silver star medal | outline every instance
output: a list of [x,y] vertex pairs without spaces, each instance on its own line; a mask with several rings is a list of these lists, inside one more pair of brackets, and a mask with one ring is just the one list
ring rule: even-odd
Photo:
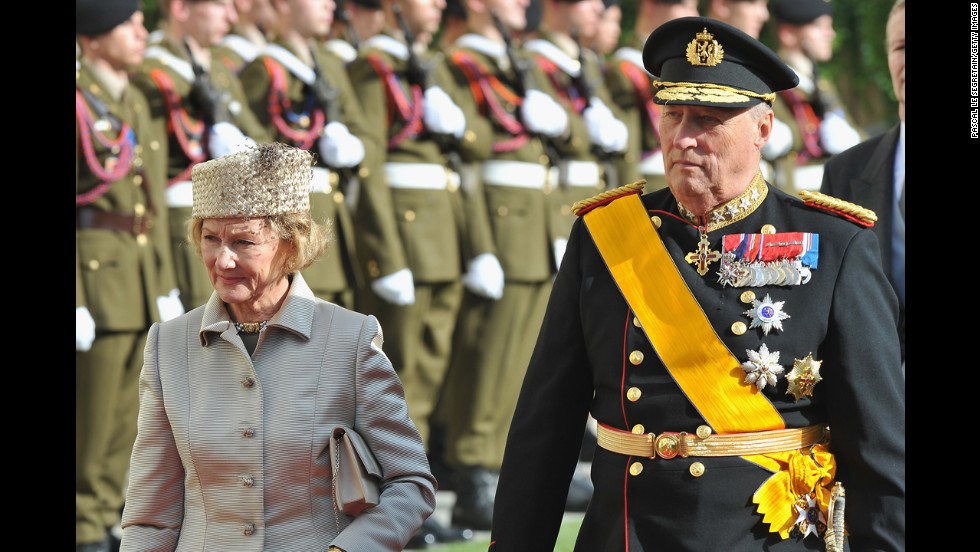
[[749,384],[755,384],[760,391],[765,389],[766,385],[775,387],[777,383],[779,375],[783,374],[785,368],[779,364],[779,351],[770,352],[765,344],[762,344],[758,351],[746,350],[749,359],[741,364],[746,373],[744,383]]
[[811,534],[819,537],[826,529],[826,519],[817,502],[815,496],[812,494],[800,495],[794,505],[798,515],[794,523],[804,539]]
[[791,317],[782,310],[785,301],[773,302],[768,293],[763,300],[753,300],[751,309],[747,310],[743,313],[751,318],[749,329],[760,327],[767,336],[772,328],[783,331],[782,321]]

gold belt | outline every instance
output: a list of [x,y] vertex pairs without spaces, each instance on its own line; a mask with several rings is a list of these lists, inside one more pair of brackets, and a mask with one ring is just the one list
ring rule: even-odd
[[638,434],[613,428],[600,423],[597,432],[598,445],[609,451],[632,456],[669,459],[676,457],[713,457],[753,455],[808,448],[822,441],[825,435],[825,425],[819,424],[801,428],[730,434],[711,434],[709,426],[700,426],[696,434],[684,432],[665,432],[658,435],[651,433]]

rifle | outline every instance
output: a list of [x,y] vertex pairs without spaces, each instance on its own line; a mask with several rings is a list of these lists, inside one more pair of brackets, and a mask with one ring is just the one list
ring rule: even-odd
[[[587,47],[581,43],[579,33],[577,28],[573,27],[570,32],[570,36],[579,47],[578,55],[579,69],[578,76],[573,77],[573,82],[586,99],[587,104],[596,94],[597,86],[591,80],[586,70],[586,59],[585,54]],[[617,172],[612,160],[612,155],[601,147],[594,144],[591,147],[592,152],[598,159],[602,166],[607,188],[614,187],[618,182]]]
[[[494,24],[505,44],[507,57],[517,77],[515,84],[515,90],[521,98],[526,97],[527,91],[537,89],[529,60],[518,55],[518,49],[514,44],[509,30],[500,18],[496,10],[491,10],[490,14]],[[556,166],[561,158],[548,137],[539,136],[538,137],[552,166]]]
[[227,93],[216,87],[208,74],[196,59],[186,36],[183,41],[189,57],[192,69],[195,76],[189,96],[192,102],[202,114],[206,123],[210,126],[220,122],[231,122],[232,118],[228,110],[226,100]]
[[314,81],[310,86],[315,97],[326,115],[327,122],[336,121],[340,121],[341,115],[338,99],[339,95],[339,90],[330,84],[325,78],[316,53],[315,48],[311,45],[310,50],[314,73]]
[[[419,58],[414,49],[415,38],[402,13],[401,8],[398,4],[392,4],[391,9],[404,36],[408,52],[408,64],[407,79],[412,84],[418,85],[424,90],[432,86],[431,77],[434,66],[424,62]],[[450,169],[458,174],[462,174],[462,160],[455,148],[454,141],[451,136],[429,132],[430,137],[436,142],[449,164]]]

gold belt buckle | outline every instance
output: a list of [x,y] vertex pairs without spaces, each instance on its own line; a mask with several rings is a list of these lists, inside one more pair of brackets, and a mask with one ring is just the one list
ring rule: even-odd
[[686,452],[683,449],[683,440],[687,433],[685,432],[676,433],[670,432],[666,432],[656,436],[654,443],[654,451],[656,456],[665,459],[672,459],[679,455],[683,458],[687,456]]

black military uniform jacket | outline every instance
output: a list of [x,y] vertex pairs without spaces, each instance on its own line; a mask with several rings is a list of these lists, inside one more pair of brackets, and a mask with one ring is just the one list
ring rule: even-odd
[[[789,373],[795,361],[810,353],[822,363],[821,380],[810,396],[795,400],[788,392],[785,377],[763,391],[789,429],[824,423],[830,426],[837,465],[836,479],[845,486],[849,550],[904,550],[905,533],[905,401],[896,328],[897,301],[881,268],[877,242],[871,231],[811,207],[769,186],[767,198],[753,211],[738,212],[743,218],[708,233],[711,250],[720,250],[724,234],[761,232],[763,225],[774,225],[776,232],[811,232],[819,234],[819,264],[808,283],[793,286],[725,287],[718,283],[718,262],[702,277],[682,259],[698,245],[698,230],[682,216],[669,189],[642,196],[644,206],[660,219],[659,235],[687,285],[720,339],[741,363],[765,343]],[[583,220],[576,221],[525,380],[510,432],[496,496],[491,550],[498,552],[552,550],[561,523],[566,492],[576,463],[587,413],[618,430],[648,432],[691,432],[706,423],[664,367],[610,275]],[[752,501],[753,494],[771,473],[739,457],[653,459],[627,456],[597,447],[592,466],[595,493],[580,530],[575,551],[736,551],[824,549],[824,543],[815,537],[782,539],[768,530]],[[783,302],[782,330],[741,329],[736,323],[751,325],[744,293]],[[696,461],[703,463],[703,474],[692,474],[690,467]],[[744,377],[734,372],[718,377]]]

